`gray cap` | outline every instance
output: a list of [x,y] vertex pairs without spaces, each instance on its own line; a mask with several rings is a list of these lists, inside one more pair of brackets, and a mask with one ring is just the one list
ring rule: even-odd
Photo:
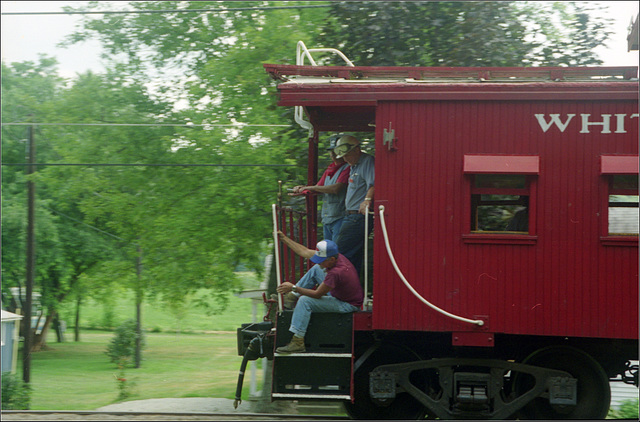
[[332,135],[328,140],[329,144],[326,148],[326,150],[334,150],[337,145],[337,143],[338,139],[343,135]]

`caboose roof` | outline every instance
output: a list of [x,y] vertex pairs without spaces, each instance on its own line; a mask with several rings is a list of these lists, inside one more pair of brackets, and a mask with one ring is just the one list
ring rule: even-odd
[[379,101],[412,101],[445,100],[480,101],[503,100],[525,101],[548,100],[638,100],[638,67],[397,67],[307,66],[264,64],[265,69],[274,79],[282,81],[278,87],[280,94],[279,106],[304,106],[311,120],[318,130],[371,130],[370,124],[375,113],[375,107]]

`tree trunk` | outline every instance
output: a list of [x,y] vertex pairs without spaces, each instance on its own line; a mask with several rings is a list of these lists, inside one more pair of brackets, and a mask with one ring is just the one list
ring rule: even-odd
[[44,349],[46,346],[46,339],[51,323],[56,315],[55,311],[48,313],[45,319],[45,323],[42,330],[40,334],[36,334],[37,325],[33,332],[33,341],[31,349],[32,352],[37,352]]
[[76,302],[75,322],[74,331],[74,341],[79,343],[80,339],[80,310],[82,299],[82,297],[78,294]]
[[55,316],[53,319],[53,327],[55,331],[58,344],[59,343],[64,342],[64,334],[62,325],[58,314],[57,312]]

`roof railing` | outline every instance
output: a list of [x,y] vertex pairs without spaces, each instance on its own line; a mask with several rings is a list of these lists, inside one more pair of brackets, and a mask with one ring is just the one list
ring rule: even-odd
[[297,45],[296,62],[297,65],[304,65],[304,61],[305,57],[308,58],[312,66],[318,66],[317,64],[311,55],[312,52],[328,52],[333,53],[337,55],[342,58],[347,65],[352,67],[355,66],[342,52],[336,49],[332,48],[318,48],[308,49],[303,41],[298,41]]
[[431,79],[467,79],[479,81],[489,81],[509,79],[540,79],[556,81],[566,81],[578,79],[588,80],[611,79],[632,80],[638,77],[638,66],[603,67],[599,66],[561,67],[399,67],[380,67],[368,66],[364,67],[344,66],[314,66],[292,65],[265,65],[265,69],[277,79],[286,80],[288,76],[339,78],[350,80],[373,78],[391,78],[408,79],[417,81]]
[[[318,66],[311,53],[333,53],[337,55],[350,67],[354,67],[354,64],[339,50],[332,48],[318,48],[308,49],[303,41],[298,41],[296,51],[296,65],[303,66],[306,57],[308,59],[312,66]],[[313,127],[309,121],[304,120],[303,110],[302,106],[296,106],[294,109],[294,113],[295,121],[303,128],[308,130],[311,137],[313,134]]]

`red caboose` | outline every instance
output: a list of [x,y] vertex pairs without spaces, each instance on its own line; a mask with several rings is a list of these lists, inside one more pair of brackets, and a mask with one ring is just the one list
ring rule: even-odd
[[[609,379],[618,376],[638,386],[637,368],[629,363],[638,357],[638,68],[401,68],[264,65],[268,73],[284,82],[279,84],[280,106],[302,106],[310,122],[309,185],[317,181],[317,142],[324,139],[322,132],[372,132],[375,137],[375,192],[372,275],[366,288],[373,298],[362,312],[355,313],[347,334],[354,340],[336,352],[349,364],[328,363],[314,378],[338,371],[329,382],[284,375],[322,366],[328,357],[312,351],[304,356],[274,357],[274,399],[343,399],[350,415],[357,418],[419,418],[427,413],[442,418],[507,418],[517,414],[527,418],[604,418],[610,402]],[[307,246],[314,246],[315,202],[309,200]],[[286,343],[286,316],[277,320],[276,346]]]

